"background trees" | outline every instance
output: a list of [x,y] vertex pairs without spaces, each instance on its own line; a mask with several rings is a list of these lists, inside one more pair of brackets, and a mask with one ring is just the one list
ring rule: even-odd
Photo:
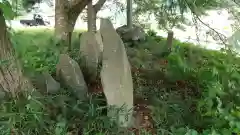
[[[240,61],[236,54],[231,51],[212,51],[203,49],[188,43],[183,43],[177,40],[166,40],[165,38],[158,36],[152,31],[148,31],[146,40],[135,47],[129,47],[126,40],[125,42],[127,52],[132,68],[135,89],[136,93],[149,99],[149,103],[154,115],[153,123],[157,133],[169,135],[173,134],[182,135],[190,134],[205,135],[211,134],[228,135],[240,132],[239,121],[239,113]],[[62,88],[60,92],[56,94],[45,94],[39,95],[27,94],[18,98],[10,98],[1,104],[0,109],[1,116],[0,123],[0,134],[7,135],[11,133],[16,134],[24,133],[27,134],[78,134],[77,132],[88,134],[116,134],[119,130],[117,126],[113,124],[105,117],[105,113],[99,103],[94,101],[95,97],[87,101],[80,102],[68,89]],[[0,3],[1,12],[0,17],[0,90],[9,91],[14,95],[19,91],[26,89],[25,85],[25,77],[22,70],[37,73],[47,71],[54,77],[55,69],[59,54],[62,48],[54,45],[55,35],[49,30],[29,31],[25,29],[17,32],[10,35],[6,27],[5,20],[10,20],[14,15],[8,3],[4,1]],[[203,23],[201,17],[205,12],[211,9],[228,9],[232,16],[237,19],[234,28],[239,29],[239,20],[238,2],[227,0],[215,0],[211,1],[201,0],[191,1],[193,0],[154,0],[150,1],[146,0],[135,0],[132,5],[133,9],[133,22],[136,23],[146,24],[139,16],[144,14],[153,15],[159,23],[160,28],[167,31],[188,23],[188,18]],[[67,7],[66,9],[57,10],[59,14],[58,19],[62,16],[66,16],[56,29],[56,34],[64,40],[68,40],[73,29],[74,24],[67,24],[74,11],[73,5],[94,7],[98,4],[83,3],[77,0],[73,3],[59,0],[58,6]],[[171,51],[168,55],[163,56],[164,50],[163,46],[168,42],[172,42]],[[239,32],[238,30],[230,44],[238,44]],[[131,5],[128,6],[124,5],[124,9],[128,9],[128,18],[132,17],[131,12]],[[78,55],[74,52],[78,49],[69,52],[73,59],[78,60]],[[95,31],[94,20],[89,26],[90,31]],[[218,36],[218,31],[208,26],[210,30]],[[72,39],[78,41],[76,45],[79,46],[79,40],[75,34]],[[74,18],[76,18],[81,11],[77,10]],[[131,19],[127,19],[126,23],[131,25]],[[187,12],[191,14],[190,18],[186,17]],[[16,57],[16,53],[21,53],[20,57]],[[104,6],[112,6],[107,4],[106,0]],[[96,19],[92,17],[88,19]]]
[[135,5],[136,3],[136,9],[135,7],[134,13],[139,20],[139,16],[143,15],[147,15],[148,16],[153,15],[156,19],[159,25],[159,28],[162,29],[166,30],[170,30],[174,27],[183,27],[183,24],[188,24],[189,20],[190,19],[185,16],[187,13],[193,14],[191,15],[196,16],[206,15],[206,11],[213,9],[220,8],[222,8],[223,4],[221,3],[224,1],[220,0],[221,1],[215,0],[210,1],[206,0],[198,0],[194,1],[184,0],[155,0],[151,1],[143,0],[134,0]]

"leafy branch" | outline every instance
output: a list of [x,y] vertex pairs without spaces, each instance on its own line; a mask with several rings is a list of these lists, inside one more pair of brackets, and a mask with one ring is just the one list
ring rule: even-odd
[[[217,31],[213,28],[209,26],[209,25],[202,21],[198,15],[199,14],[195,11],[197,10],[192,9],[191,7],[186,0],[184,0],[186,5],[187,5],[193,15],[193,17],[194,19],[199,21],[200,22],[205,26],[208,27],[208,28],[216,33],[221,41],[225,46],[226,48],[227,46],[227,45],[225,41],[227,38],[226,36]],[[196,5],[193,6],[196,8]],[[195,4],[194,2],[193,4]]]

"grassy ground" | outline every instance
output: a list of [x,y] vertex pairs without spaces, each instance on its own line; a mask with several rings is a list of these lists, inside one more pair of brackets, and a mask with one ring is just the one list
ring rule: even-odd
[[[157,37],[153,32],[149,32],[146,42],[140,44],[133,48],[127,47],[127,52],[132,68],[135,94],[148,99],[150,106],[152,110],[151,114],[157,135],[207,135],[211,134],[218,135],[231,135],[233,132],[240,133],[240,92],[239,88],[240,84],[240,61],[231,51],[225,54],[215,51],[209,51],[175,40],[172,48],[172,52],[168,55],[162,55],[166,53],[165,38]],[[78,101],[74,94],[64,89],[57,94],[51,95],[43,95],[36,93],[30,97],[29,95],[22,95],[22,97],[14,100],[10,98],[2,104],[0,112],[2,117],[0,121],[1,125],[0,134],[7,135],[11,132],[29,134],[41,134],[58,135],[77,134],[77,132],[82,132],[86,135],[94,135],[119,134],[120,129],[113,123],[103,114],[100,104],[101,97],[95,97],[83,102]],[[49,30],[37,31],[19,31],[12,34],[12,41],[16,49],[18,55],[23,64],[26,73],[33,73],[45,71],[55,72],[55,65],[57,62],[60,48],[55,45],[53,38],[53,32]],[[73,48],[75,48],[71,55],[76,59],[76,52],[79,46],[78,35],[76,31],[73,38]]]

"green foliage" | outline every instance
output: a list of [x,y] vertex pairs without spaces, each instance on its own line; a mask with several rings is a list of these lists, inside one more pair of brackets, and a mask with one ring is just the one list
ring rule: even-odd
[[[160,78],[164,82],[160,85],[154,86],[161,89],[154,90],[146,88],[146,92],[153,100],[154,116],[159,129],[159,134],[197,134],[206,135],[210,134],[229,135],[233,133],[240,133],[239,121],[240,117],[239,112],[240,102],[239,98],[240,92],[239,88],[240,74],[239,69],[240,59],[232,52],[222,52],[206,50],[187,43],[182,43],[176,40],[172,43],[174,43],[171,54],[166,58],[160,58],[158,54],[159,53],[163,52],[167,40],[157,36],[151,31],[147,34],[152,35],[146,39],[148,39],[147,44],[139,45],[140,49],[142,54],[136,54],[136,58],[132,60],[146,64],[146,66],[141,65],[139,68],[144,68],[148,70],[156,70],[156,75],[159,69],[164,72],[164,76]],[[158,62],[162,59],[166,60],[168,64],[164,66]],[[148,64],[148,60],[152,60],[151,65]],[[157,54],[156,49],[160,48]],[[179,81],[183,85],[178,85]],[[157,85],[156,84],[148,84],[150,85]]]
[[[61,50],[63,50],[62,46],[58,46],[56,40],[54,40],[54,34],[52,30],[44,29],[46,30],[35,31],[37,30],[31,31],[33,30],[22,31],[12,32],[12,37],[11,39],[15,49],[16,49],[18,56],[22,61],[24,68],[26,72],[40,72],[47,71],[51,73],[55,72],[55,67],[58,61],[58,57],[61,52]],[[78,32],[74,32],[73,35],[73,47],[75,48],[79,47],[79,42],[77,36]],[[72,53],[72,55],[77,56],[78,53],[76,48]]]
[[[173,28],[174,27],[180,28],[184,29],[184,25],[181,24],[189,24],[189,18],[186,18],[185,13],[191,13],[191,12],[195,15],[203,15],[205,14],[207,10],[221,8],[223,5],[224,0],[194,0],[196,1],[188,0],[134,0],[136,7],[134,10],[136,18],[138,18],[142,15],[153,15],[156,19],[159,25],[160,29],[168,30]],[[145,22],[147,21],[142,21]]]
[[19,97],[14,99],[10,97],[5,99],[2,103],[0,108],[1,116],[0,123],[1,135],[18,134],[25,134],[30,135],[34,134],[38,135],[42,134],[47,135],[55,135],[78,134],[84,131],[84,134],[89,135],[100,133],[104,130],[106,132],[115,129],[114,123],[111,123],[106,116],[102,117],[103,109],[105,108],[98,106],[102,99],[101,97],[89,97],[89,100],[85,101],[81,101],[77,99],[76,95],[69,90],[60,90],[62,91],[53,95],[43,95],[34,91],[30,93],[22,93]]
[[14,17],[15,16],[10,3],[8,2],[10,1],[4,0],[0,2],[0,5],[1,13],[2,11],[5,18],[5,19],[9,20],[12,20]]
[[[155,32],[149,30],[147,40],[136,48],[127,48],[127,53],[132,66],[143,69],[139,74],[133,73],[135,92],[149,98],[153,114],[153,118],[157,134],[162,135],[207,135],[211,134],[218,135],[231,135],[233,132],[240,133],[240,97],[239,99],[240,91],[240,60],[233,52],[229,51],[222,52],[206,50],[195,46],[189,43],[183,43],[177,40],[173,41],[172,53],[165,57],[160,57],[166,50],[166,39],[162,37],[158,37]],[[75,133],[81,130],[85,135],[102,134],[118,134],[119,130],[115,124],[104,114],[102,103],[104,99],[101,97],[91,97],[86,101],[79,101],[71,91],[62,89],[59,93],[51,95],[44,95],[35,92],[24,94],[17,99],[7,98],[3,103],[0,108],[1,117],[0,122],[1,134],[6,135],[11,131],[20,132],[27,134],[60,134]],[[23,63],[25,71],[34,72],[49,71],[54,73],[57,58],[61,48],[56,46],[51,32],[47,31],[38,32],[30,31],[13,32],[12,41],[19,57]],[[79,60],[76,56],[79,52],[75,50],[71,54],[74,59]],[[79,48],[79,40],[74,40],[75,46]],[[78,39],[76,34],[74,34],[74,39]],[[144,70],[149,71],[146,76]],[[167,64],[161,62],[166,60]]]
[[39,3],[43,0],[21,0],[21,3],[22,5],[25,9],[30,8],[32,8],[30,7],[37,3]]
[[21,13],[26,13],[23,11],[27,11],[27,12],[31,10],[36,3],[40,3],[43,1],[41,0],[10,0],[12,3],[12,7],[15,12],[19,15],[21,15]]
[[51,31],[45,30],[44,32],[40,32],[34,31],[35,32],[30,31],[24,32],[20,31],[12,33],[12,42],[15,48],[20,59],[21,60],[22,60],[25,71],[30,72],[36,72],[48,71],[51,73],[55,70],[55,66],[57,62],[59,53],[59,49],[56,45],[53,37],[53,33]]

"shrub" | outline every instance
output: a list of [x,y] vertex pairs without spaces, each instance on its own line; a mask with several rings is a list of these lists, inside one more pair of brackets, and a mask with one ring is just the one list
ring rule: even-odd
[[[153,111],[153,117],[158,134],[165,135],[185,135],[189,134],[204,135],[214,134],[221,135],[229,135],[233,133],[240,133],[240,60],[235,53],[228,51],[223,52],[208,50],[201,48],[189,43],[184,43],[174,39],[171,53],[165,57],[161,57],[166,50],[166,39],[158,36],[153,31],[149,31],[146,43],[142,43],[136,48],[127,48],[127,53],[131,64],[133,68],[134,85],[136,93],[149,97]],[[29,98],[29,94],[15,100],[8,98],[1,107],[1,134],[6,134],[14,130],[28,134],[65,134],[70,131],[79,130],[79,125],[84,134],[115,134],[119,131],[115,127],[102,112],[98,101],[90,100],[100,98],[91,98],[87,101],[82,102],[78,100],[67,90],[61,90],[63,91],[55,95],[43,95],[36,93]],[[57,61],[61,48],[55,45],[52,36],[45,33],[36,33],[18,32],[13,35],[12,41],[24,66],[25,71],[32,72],[38,72],[47,71],[54,72]],[[79,60],[78,53],[78,47],[79,43],[76,39],[74,42],[76,49],[69,54],[76,60]]]

